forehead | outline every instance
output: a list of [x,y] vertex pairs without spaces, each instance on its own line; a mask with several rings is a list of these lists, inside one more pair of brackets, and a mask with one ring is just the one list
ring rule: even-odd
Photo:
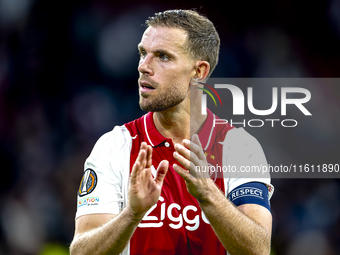
[[162,49],[180,53],[181,52],[185,53],[184,50],[184,46],[187,40],[187,36],[186,32],[182,29],[159,26],[156,27],[150,26],[145,31],[140,42],[139,47],[142,47],[148,50],[153,50]]

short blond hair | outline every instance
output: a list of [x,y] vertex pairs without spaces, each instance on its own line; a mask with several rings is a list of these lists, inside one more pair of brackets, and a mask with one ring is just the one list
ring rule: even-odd
[[188,52],[194,59],[206,61],[210,64],[210,70],[208,76],[210,76],[216,66],[218,62],[219,51],[220,45],[220,39],[215,27],[213,23],[206,17],[193,10],[183,10],[169,10],[162,12],[157,13],[153,16],[148,18],[145,22],[147,26],[162,26],[174,28],[179,28],[184,30],[187,34],[188,38],[186,47],[187,47]]

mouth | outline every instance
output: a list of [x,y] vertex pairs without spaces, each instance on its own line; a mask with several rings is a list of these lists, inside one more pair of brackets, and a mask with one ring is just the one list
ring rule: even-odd
[[154,87],[149,83],[146,81],[139,81],[140,88],[140,92],[147,93],[145,92],[150,92],[156,89],[154,88],[156,87]]

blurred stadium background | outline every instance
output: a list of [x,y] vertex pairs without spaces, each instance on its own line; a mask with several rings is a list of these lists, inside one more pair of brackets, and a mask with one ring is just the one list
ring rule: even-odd
[[[54,1],[32,0],[0,0],[0,161],[2,175],[0,185],[0,255],[59,255],[68,254],[68,247],[73,237],[76,206],[76,194],[83,170],[83,164],[97,139],[116,125],[122,124],[144,114],[138,107],[137,72],[138,55],[137,45],[144,30],[143,23],[146,18],[156,12],[172,8],[195,8],[208,16],[216,26],[221,38],[220,62],[214,73],[214,77],[340,77],[340,0],[296,1],[292,0],[256,1],[173,1],[167,4],[154,1],[124,1],[92,0]],[[340,179],[274,179],[275,193],[272,200],[273,224],[272,255],[340,255]],[[334,146],[332,150],[339,164],[339,146]],[[288,136],[285,145],[280,149],[289,151],[290,145]],[[327,127],[320,126],[320,133],[328,131]]]

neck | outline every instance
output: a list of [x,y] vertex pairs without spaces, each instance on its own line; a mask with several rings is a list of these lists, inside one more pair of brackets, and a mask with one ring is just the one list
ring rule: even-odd
[[153,114],[153,118],[155,125],[157,129],[164,137],[168,138],[172,138],[174,143],[182,143],[182,139],[191,139],[192,134],[198,133],[206,119],[207,115],[201,115],[200,111],[195,111],[193,108],[191,111],[187,109],[176,109],[176,107],[172,108],[162,112],[156,112]]

